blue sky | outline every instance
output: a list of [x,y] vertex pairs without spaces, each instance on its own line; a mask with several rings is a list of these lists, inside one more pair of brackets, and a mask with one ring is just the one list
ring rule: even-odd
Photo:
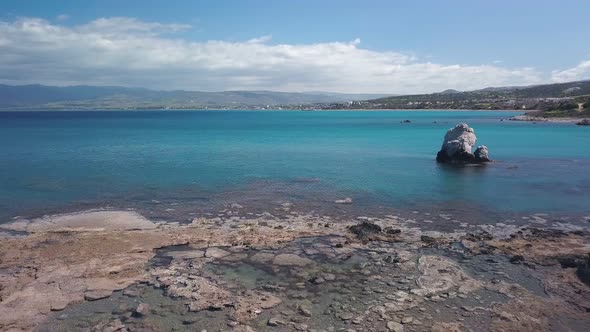
[[[309,1],[305,0],[293,1],[148,1],[23,1],[3,0],[0,7],[0,54],[0,82],[13,84],[38,82],[48,84],[107,84],[148,87],[162,89],[177,88],[194,90],[265,89],[288,91],[328,90],[346,92],[413,93],[439,91],[447,88],[468,89],[502,85],[533,84],[590,78],[590,1],[575,0],[567,1],[526,0],[516,1]],[[100,64],[92,63],[92,57],[98,55]]]

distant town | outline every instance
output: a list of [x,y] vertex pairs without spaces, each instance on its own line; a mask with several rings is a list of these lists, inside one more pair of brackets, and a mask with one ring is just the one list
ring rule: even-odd
[[438,93],[410,95],[348,94],[323,92],[311,93],[298,93],[263,91],[236,91],[214,92],[184,91],[157,91],[139,88],[88,86],[57,87],[38,85],[10,86],[0,84],[0,109],[9,110],[190,110],[198,109],[207,110],[298,110],[311,111],[315,110],[422,109],[516,110],[543,112],[542,116],[561,117],[590,117],[590,81],[573,82],[519,87],[498,87],[469,91],[446,90]]

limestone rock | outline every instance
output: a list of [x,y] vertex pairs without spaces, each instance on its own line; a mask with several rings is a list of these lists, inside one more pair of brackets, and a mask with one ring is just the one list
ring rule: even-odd
[[416,282],[419,287],[418,289],[413,289],[411,293],[422,296],[430,296],[451,290],[455,290],[464,294],[472,292],[478,289],[482,286],[480,282],[467,275],[458,264],[446,258],[440,256],[424,255],[418,261],[418,269],[421,274]]
[[482,145],[480,146],[478,146],[474,153],[475,158],[475,162],[481,163],[482,162],[486,162],[490,161],[489,156],[489,151],[487,147],[488,146]]
[[310,260],[310,259],[293,254],[280,254],[276,256],[275,255],[273,262],[275,265],[284,266],[305,266],[310,264],[314,262]]
[[412,323],[414,319],[410,316],[405,316],[407,317],[403,317],[401,321],[402,324],[408,324]]
[[156,224],[134,211],[89,210],[80,212],[65,214],[45,216],[41,218],[33,219],[18,219],[13,222],[6,224],[2,228],[15,231],[37,232],[52,231],[90,231],[94,230],[105,231],[138,230],[156,229]]
[[465,123],[460,123],[453,128],[449,129],[445,135],[441,149],[438,153],[436,160],[441,163],[466,164],[481,163],[489,160],[487,147],[481,145],[476,151],[480,157],[479,159],[476,154],[472,153],[472,150],[477,140],[474,130]]
[[140,303],[135,310],[135,314],[138,316],[145,316],[149,314],[150,308],[149,304],[145,303]]
[[255,263],[264,264],[268,263],[274,259],[275,255],[271,253],[260,252],[253,255],[249,258],[249,260]]
[[84,295],[85,300],[92,301],[93,301],[106,298],[110,296],[111,296],[112,292],[111,290],[94,290],[92,291],[86,292]]
[[311,317],[312,315],[312,310],[311,305],[310,305],[306,303],[303,303],[298,305],[298,310],[300,314],[307,317]]
[[287,323],[287,322],[283,320],[279,317],[272,317],[268,320],[267,325],[270,326],[279,326],[286,325]]
[[390,322],[387,322],[386,326],[389,331],[396,332],[403,332],[404,330],[404,329],[403,325],[397,322],[392,321],[388,321]]
[[432,326],[431,331],[434,332],[460,332],[465,331],[467,330],[463,324],[458,322],[438,322]]
[[335,201],[335,203],[340,204],[352,204],[353,201],[352,198],[348,197],[344,199],[339,199]]
[[210,247],[212,248],[208,248],[205,253],[205,257],[212,258],[222,258],[226,256],[230,255],[230,253],[222,249],[214,247]]

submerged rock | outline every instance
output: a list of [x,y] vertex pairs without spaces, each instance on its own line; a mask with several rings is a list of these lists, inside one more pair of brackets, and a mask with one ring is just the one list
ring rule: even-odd
[[585,262],[581,263],[577,266],[576,274],[581,281],[587,285],[590,286],[590,254],[589,254]]
[[279,254],[274,257],[273,264],[280,266],[304,266],[314,263],[310,259],[293,254]]
[[465,164],[475,164],[490,161],[488,148],[485,146],[480,146],[476,149],[475,154],[471,152],[477,140],[474,130],[465,123],[460,123],[453,128],[449,129],[445,135],[441,149],[437,154],[437,162],[442,163]]
[[430,296],[453,290],[465,294],[472,292],[480,288],[482,285],[481,281],[472,278],[464,272],[462,268],[455,262],[442,256],[424,255],[418,261],[418,269],[422,275],[416,280],[417,288],[412,290],[413,294],[424,296]]
[[352,204],[352,198],[346,197],[348,198],[335,200],[335,203],[340,204]]
[[279,317],[272,317],[268,320],[267,325],[270,326],[279,326],[286,325],[287,323],[287,322],[283,320]]
[[307,317],[311,317],[312,315],[312,310],[311,305],[306,304],[304,303],[305,304],[301,304],[298,306],[298,310],[300,314]]
[[149,304],[145,303],[140,303],[137,307],[134,312],[134,315],[140,317],[148,315],[150,311],[150,307]]
[[106,298],[111,296],[112,292],[111,290],[92,290],[94,291],[89,291],[84,294],[84,299],[88,301],[94,301]]
[[205,257],[212,258],[222,258],[226,256],[230,255],[230,253],[222,249],[214,247],[210,247],[212,248],[208,248],[205,253]]

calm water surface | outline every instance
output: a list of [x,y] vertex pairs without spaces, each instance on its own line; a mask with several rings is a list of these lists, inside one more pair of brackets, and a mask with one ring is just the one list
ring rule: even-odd
[[[516,114],[508,112],[385,111],[379,112],[223,111],[149,111],[81,112],[0,112],[0,222],[35,209],[47,207],[58,208],[81,202],[122,201],[181,198],[187,193],[205,200],[212,196],[241,192],[243,197],[285,195],[285,199],[319,201],[348,196],[363,204],[371,201],[397,208],[412,208],[429,205],[479,207],[508,212],[590,213],[590,129],[574,125],[500,121]],[[480,144],[488,145],[495,163],[486,167],[451,168],[436,164],[434,158],[447,129],[462,120],[474,127]],[[413,123],[400,123],[407,118]]]

